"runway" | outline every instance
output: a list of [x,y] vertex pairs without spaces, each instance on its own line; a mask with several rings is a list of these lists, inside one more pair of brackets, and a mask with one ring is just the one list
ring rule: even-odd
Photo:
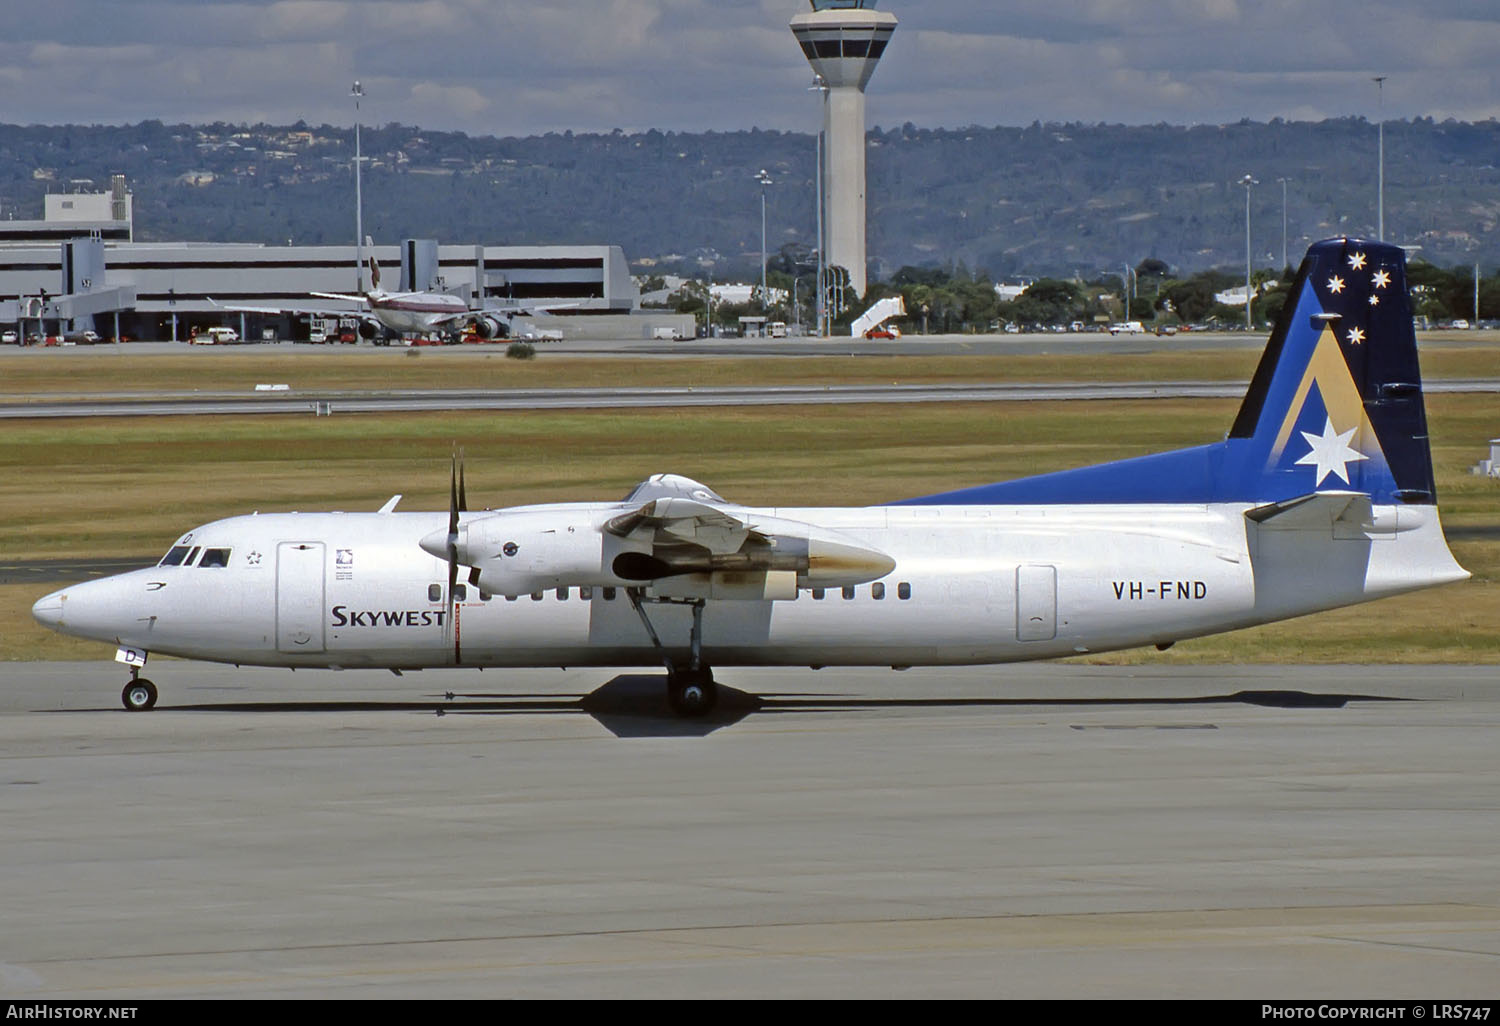
[[[0,419],[29,419],[127,416],[376,413],[464,410],[533,410],[928,403],[933,402],[994,402],[1240,398],[1245,394],[1245,382],[1083,382],[1034,384],[862,385],[588,388],[461,390],[390,390],[347,392],[142,393],[82,398],[17,399],[0,402]],[[1500,393],[1500,379],[1464,379],[1428,382],[1423,387],[1427,394]]]
[[718,721],[694,726],[660,716],[659,680],[637,671],[294,673],[164,661],[151,666],[163,703],[149,714],[118,709],[123,668],[111,663],[6,665],[0,690],[1,902],[0,989],[9,1000],[195,997],[934,997],[1489,998],[1500,975],[1500,781],[1494,758],[1500,687],[1492,667],[1097,667],[1061,664],[952,670],[721,671],[735,691]]

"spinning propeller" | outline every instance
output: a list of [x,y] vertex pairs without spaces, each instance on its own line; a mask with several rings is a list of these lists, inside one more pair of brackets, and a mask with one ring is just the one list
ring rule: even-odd
[[[447,611],[446,623],[451,627],[453,618],[454,596],[458,572],[458,534],[460,513],[467,512],[467,502],[462,449],[457,449],[453,454],[450,473],[450,503],[445,552],[448,567],[446,601]],[[471,585],[477,585],[479,571],[478,567],[471,567],[468,579]]]

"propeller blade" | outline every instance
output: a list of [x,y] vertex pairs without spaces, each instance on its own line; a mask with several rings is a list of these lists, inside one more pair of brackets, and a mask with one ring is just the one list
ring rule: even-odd
[[458,510],[461,512],[468,512],[464,474],[464,450],[460,449],[458,453],[458,491],[457,496]]
[[450,503],[446,551],[448,574],[446,598],[447,612],[446,623],[451,631],[454,605],[454,593],[457,577],[457,548],[459,517],[458,482],[458,460],[456,452],[453,457],[450,472]]

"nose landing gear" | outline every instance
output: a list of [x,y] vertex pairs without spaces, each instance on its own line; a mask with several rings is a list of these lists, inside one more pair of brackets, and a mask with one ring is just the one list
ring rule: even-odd
[[122,701],[127,711],[144,711],[152,709],[156,703],[158,696],[157,688],[150,680],[139,677],[138,670],[132,667],[132,680],[123,688]]

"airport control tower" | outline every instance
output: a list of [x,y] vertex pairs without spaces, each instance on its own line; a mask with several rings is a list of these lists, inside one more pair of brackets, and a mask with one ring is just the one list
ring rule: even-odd
[[811,0],[812,11],[793,16],[790,27],[825,88],[826,151],[824,181],[828,233],[826,248],[829,263],[846,267],[850,275],[850,285],[862,296],[866,287],[865,115],[864,90],[898,23],[894,15],[875,10],[876,0]]

